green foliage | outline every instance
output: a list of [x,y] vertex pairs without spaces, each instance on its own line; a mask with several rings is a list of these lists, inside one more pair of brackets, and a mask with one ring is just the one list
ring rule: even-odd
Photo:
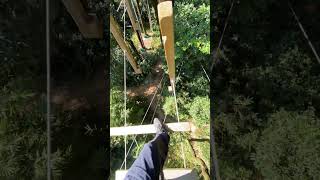
[[[170,136],[169,150],[167,159],[164,166],[168,168],[172,168],[183,167],[183,155],[185,156],[186,164],[189,167],[195,164],[198,164],[195,162],[195,158],[193,156],[190,148],[187,141],[188,136],[185,134],[175,133],[171,133]],[[184,151],[185,154],[182,153],[182,149],[183,147]]]
[[192,117],[194,122],[196,123],[197,127],[201,128],[204,126],[209,124],[210,120],[210,102],[208,97],[203,97],[197,96],[199,97],[194,98],[188,106],[188,111],[191,116]]
[[200,77],[206,77],[202,70],[201,65],[207,69],[209,63],[208,59],[210,58],[210,40],[209,21],[210,10],[209,1],[205,0],[201,1],[187,1],[179,2],[175,2],[174,6],[175,22],[175,55],[177,78],[177,89],[178,91],[182,90],[186,92],[190,92],[193,96],[202,95],[206,95],[209,93],[205,94],[209,88],[208,82],[205,83],[204,79]]
[[228,162],[220,161],[219,162],[219,168],[221,173],[221,177],[222,177],[227,180],[245,180],[250,179],[251,175],[252,175],[252,171],[238,166]]
[[52,168],[52,172],[55,179],[62,179],[64,170],[68,167],[67,164],[70,160],[72,155],[72,150],[71,145],[64,150],[56,149],[58,150],[53,153],[52,152],[51,158]]
[[[110,125],[111,127],[115,127],[122,126],[124,123],[124,111],[123,96],[123,92],[122,92],[118,90],[113,89],[111,90],[110,101]],[[128,114],[128,110],[127,108],[127,112]]]
[[208,1],[202,1],[202,4],[199,5],[186,1],[182,2],[177,2],[174,8],[178,11],[175,15],[175,28],[178,29],[175,34],[177,43],[176,42],[177,48],[177,58],[184,58],[186,57],[181,57],[184,53],[180,51],[185,51],[190,50],[190,52],[195,52],[197,50],[204,54],[210,54],[210,40],[209,33],[208,29],[210,20],[209,19],[210,6]]
[[[43,110],[44,97],[37,97],[32,93],[25,91],[22,92],[5,89],[0,92],[6,95],[6,99],[1,103],[0,122],[0,177],[6,179],[14,178],[23,179],[42,179],[46,178],[47,168],[47,154],[46,150],[47,144],[46,137],[45,114]],[[53,176],[57,178],[61,176],[62,172],[65,167],[65,163],[69,161],[69,156],[71,153],[71,149],[64,151],[53,151]]]
[[[193,78],[190,82],[186,82],[184,85],[184,87],[182,87],[185,91],[191,97],[201,96],[205,96],[209,94],[209,84],[208,79],[205,78],[205,74],[200,74],[202,75]],[[177,80],[178,82],[180,79],[180,77],[178,77]]]
[[255,166],[262,174],[267,179],[316,179],[320,177],[320,166],[318,162],[320,161],[320,133],[319,118],[315,117],[314,110],[309,110],[302,113],[283,111],[285,110],[281,110],[271,115],[268,127],[262,131],[262,134],[257,145],[256,152],[253,156],[255,162]]
[[[316,137],[318,125],[310,122],[320,118],[318,113],[320,101],[319,65],[316,61],[294,20],[286,2],[276,1],[249,1],[245,2],[235,3],[228,24],[217,60],[213,63],[213,97],[215,137],[220,165],[220,171],[222,179],[316,179],[320,176],[314,171],[319,167],[311,163],[316,162],[318,149]],[[217,1],[214,11],[213,28],[218,36],[213,40],[216,47],[218,44],[230,6],[230,1]],[[303,18],[303,24],[307,24],[320,17]],[[307,115],[306,110],[310,107],[314,108],[314,115]],[[299,2],[294,7],[304,6],[305,2]],[[310,35],[316,32],[309,27]],[[320,44],[315,39],[313,44]]]
[[[257,68],[252,70],[250,74],[251,75],[255,74],[258,81],[265,82],[258,88],[261,88],[261,95],[269,97],[274,96],[274,103],[278,105],[282,105],[291,104],[286,107],[291,109],[304,108],[305,105],[313,103],[312,98],[319,95],[320,91],[319,89],[320,81],[319,79],[320,77],[316,70],[316,66],[314,66],[314,62],[301,50],[296,46],[292,48],[290,48],[280,55],[276,64]],[[277,95],[273,95],[270,93],[277,91]]]
[[165,113],[165,114],[173,116],[175,116],[176,112],[175,102],[174,97],[165,97],[164,103],[163,105],[163,109]]
[[5,178],[12,178],[16,177],[25,178],[30,178],[35,177],[34,171],[41,171],[40,167],[33,165],[39,158],[39,154],[46,145],[44,117],[44,113],[40,111],[41,107],[41,99],[37,98],[37,101],[30,101],[35,98],[30,92],[26,91],[21,92],[17,91],[9,91],[7,88],[0,92],[7,97],[5,101],[1,102],[0,120],[0,167],[0,177]]
[[[124,100],[124,95],[123,91],[117,90],[117,88],[113,88],[111,89],[110,102],[110,120],[111,118],[110,125],[112,127],[116,127],[123,126],[124,124],[125,112],[124,107],[125,109]],[[142,97],[127,97],[126,112],[126,116],[128,125],[137,123],[141,121],[144,115],[146,109],[145,107],[147,106],[146,102],[146,98]]]

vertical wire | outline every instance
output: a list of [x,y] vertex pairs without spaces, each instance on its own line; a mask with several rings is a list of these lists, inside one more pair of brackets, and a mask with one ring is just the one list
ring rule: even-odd
[[[175,99],[176,114],[178,122],[179,123],[180,123],[179,114],[177,102],[176,91],[175,85],[175,81],[171,81],[171,83],[173,91],[174,101]],[[181,140],[180,144],[182,152],[182,156],[183,160],[184,168],[186,168],[185,154],[184,150],[181,136],[180,135],[180,140]]]
[[50,136],[51,132],[51,124],[50,102],[50,28],[50,12],[49,5],[50,1],[48,0],[46,0],[46,60],[47,78],[46,76],[47,84],[47,100],[46,98],[47,104],[46,114],[47,116],[47,179],[50,180],[51,180],[51,140]]
[[[125,57],[126,53],[124,49],[123,53],[124,51],[124,57],[123,62],[124,60],[124,121],[125,123],[124,125],[126,128],[127,124],[127,120],[126,103],[127,99],[126,98],[126,55]],[[127,151],[127,136],[126,134],[124,139],[125,143],[125,164],[124,166],[126,170],[127,168],[127,153],[126,155]],[[124,30],[123,28],[124,36],[123,34],[124,40],[125,42],[126,32],[126,20],[125,15],[126,9],[124,9],[124,18],[123,22]]]
[[176,114],[178,122],[180,122],[178,109],[177,100],[176,94],[175,81],[172,81],[171,84],[172,84],[173,94],[175,102]]

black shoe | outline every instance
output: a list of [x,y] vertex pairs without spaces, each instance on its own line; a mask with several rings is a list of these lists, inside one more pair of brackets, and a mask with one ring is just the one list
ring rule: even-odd
[[166,130],[164,126],[161,121],[157,118],[154,118],[153,124],[154,124],[156,130],[156,134],[162,133],[167,131]]

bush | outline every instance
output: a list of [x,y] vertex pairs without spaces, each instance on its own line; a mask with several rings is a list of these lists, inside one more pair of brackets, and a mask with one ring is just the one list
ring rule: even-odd
[[208,125],[210,121],[210,101],[208,97],[197,97],[192,100],[192,101],[188,106],[188,111],[191,116],[198,127],[200,128],[205,125]]
[[260,140],[257,145],[256,152],[253,156],[255,166],[262,174],[267,179],[320,179],[320,133],[319,118],[316,117],[312,109],[302,113],[290,112],[281,110],[271,115],[269,120],[270,124],[262,133]]

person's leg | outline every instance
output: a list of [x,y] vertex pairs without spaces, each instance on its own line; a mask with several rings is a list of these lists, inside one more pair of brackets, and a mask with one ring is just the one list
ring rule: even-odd
[[162,171],[164,163],[167,157],[168,151],[168,147],[170,139],[168,133],[164,131],[165,132],[158,133],[154,139],[146,144],[144,146],[138,157],[133,164],[126,175],[125,179],[150,179],[154,180],[155,179],[159,179],[160,172]]

